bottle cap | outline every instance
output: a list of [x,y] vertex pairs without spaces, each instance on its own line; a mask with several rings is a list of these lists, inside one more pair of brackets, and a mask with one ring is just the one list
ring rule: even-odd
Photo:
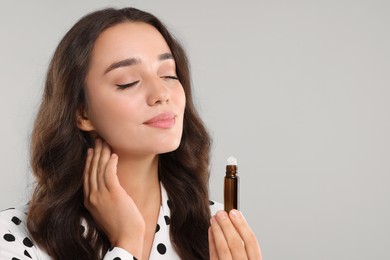
[[227,159],[227,165],[237,165],[237,159],[235,157],[231,156]]

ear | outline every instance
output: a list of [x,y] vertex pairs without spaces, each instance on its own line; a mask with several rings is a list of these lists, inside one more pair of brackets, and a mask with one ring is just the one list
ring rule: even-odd
[[76,114],[77,119],[76,121],[77,123],[77,127],[81,130],[88,132],[90,131],[94,131],[95,129],[86,112],[83,107],[80,107],[77,112],[77,116]]

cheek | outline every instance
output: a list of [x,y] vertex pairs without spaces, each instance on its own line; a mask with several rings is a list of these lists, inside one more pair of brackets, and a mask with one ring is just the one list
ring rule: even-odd
[[176,91],[175,94],[175,99],[177,100],[177,104],[179,108],[183,111],[184,111],[186,103],[186,98],[185,93],[183,88],[182,87]]
[[[117,114],[115,110],[117,110],[109,100],[95,99],[92,98],[93,102],[90,102],[89,111],[89,113],[90,119],[94,125],[99,124],[111,119],[114,119],[114,116]],[[120,104],[116,104],[117,108]]]
[[121,97],[119,98],[111,95],[107,95],[103,98],[99,95],[100,96],[91,96],[91,102],[89,103],[88,114],[91,122],[99,135],[105,135],[111,132],[115,132],[116,129],[123,127],[124,122],[137,122],[137,118],[135,113],[137,106],[138,108],[137,100],[133,98],[130,103],[128,99]]

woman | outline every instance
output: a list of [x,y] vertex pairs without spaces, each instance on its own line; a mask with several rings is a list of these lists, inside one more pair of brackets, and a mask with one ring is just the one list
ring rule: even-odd
[[119,9],[106,9],[89,14],[76,23],[63,38],[56,50],[49,67],[43,98],[34,126],[31,145],[31,163],[37,184],[25,216],[22,209],[9,209],[0,213],[0,231],[3,238],[0,242],[0,256],[10,259],[216,259],[261,259],[260,249],[253,233],[246,223],[240,212],[234,210],[230,212],[218,211],[222,205],[209,201],[208,189],[209,136],[193,105],[191,93],[189,69],[185,52],[160,21],[151,14],[132,8]]

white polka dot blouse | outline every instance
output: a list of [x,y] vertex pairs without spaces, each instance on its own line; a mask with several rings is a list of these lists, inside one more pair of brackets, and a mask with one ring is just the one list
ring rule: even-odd
[[[27,206],[7,209],[0,212],[0,259],[24,260],[47,260],[52,259],[44,250],[36,245],[29,235],[27,228],[25,224]],[[161,184],[161,192],[162,204],[160,208],[158,220],[151,253],[150,254],[150,260],[158,259],[163,260],[167,259],[171,260],[180,259],[173,247],[170,241],[169,227],[170,225],[170,217],[169,200],[165,188]],[[137,259],[128,252],[121,248],[115,247],[111,249],[104,255],[103,260]],[[210,206],[211,214],[213,215],[219,210],[223,210],[223,205],[212,201],[210,201]]]

